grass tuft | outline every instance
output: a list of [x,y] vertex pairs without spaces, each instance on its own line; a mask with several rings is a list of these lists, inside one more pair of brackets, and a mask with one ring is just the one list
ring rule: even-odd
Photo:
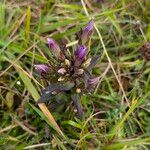
[[[0,118],[1,122],[0,127],[0,145],[1,149],[15,149],[19,150],[26,149],[61,149],[65,150],[76,149],[90,149],[117,150],[121,149],[125,150],[129,149],[134,150],[140,149],[148,150],[150,141],[150,101],[150,63],[142,58],[140,51],[140,47],[145,43],[150,41],[150,15],[149,17],[150,3],[148,0],[134,0],[136,1],[124,0],[119,1],[113,0],[80,0],[82,1],[74,0],[44,0],[32,1],[2,0],[0,3]],[[66,104],[67,98],[60,104],[55,101],[36,105],[36,102],[40,96],[41,90],[49,84],[39,77],[34,69],[34,64],[41,63],[52,63],[52,56],[46,42],[46,37],[54,38],[61,46],[63,42],[69,47],[75,47],[77,43],[75,34],[83,27],[84,27],[91,18],[94,20],[94,24],[95,30],[88,44],[90,50],[88,55],[100,55],[100,61],[92,73],[96,76],[100,76],[99,83],[93,93],[83,95],[81,101],[85,115],[84,119],[78,119],[71,100]]]

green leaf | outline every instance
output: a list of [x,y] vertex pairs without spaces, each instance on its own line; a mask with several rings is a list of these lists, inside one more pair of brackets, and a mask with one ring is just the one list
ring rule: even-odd
[[78,123],[71,120],[67,120],[69,121],[63,121],[62,124],[63,125],[67,124],[77,128],[82,129],[82,126]]
[[114,126],[110,132],[110,139],[111,139],[116,135],[114,134],[118,134],[118,130],[122,129],[125,121],[126,121],[131,114],[131,112],[132,114],[134,110],[137,106],[138,102],[137,100],[134,100],[131,105],[129,109],[120,121]]
[[102,147],[102,150],[117,150],[121,149],[126,146],[128,146],[129,150],[131,148],[129,146],[142,144],[146,144],[147,141],[149,143],[150,142],[150,138],[146,138],[144,139],[130,139],[132,140],[127,139],[130,141],[124,141],[112,144],[108,145],[105,145],[103,149]]
[[30,37],[30,28],[31,14],[31,9],[29,5],[26,13],[27,18],[26,16],[26,24],[25,37],[27,40],[28,41]]

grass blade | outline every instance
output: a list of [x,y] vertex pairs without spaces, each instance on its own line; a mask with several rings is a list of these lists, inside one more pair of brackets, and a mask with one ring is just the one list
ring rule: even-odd
[[[40,96],[36,89],[29,78],[26,74],[27,74],[23,69],[19,69],[21,68],[17,66],[19,65],[14,64],[15,69],[16,69],[20,76],[20,77],[24,83],[27,89],[34,99],[36,102],[40,97]],[[63,133],[56,122],[52,115],[49,111],[44,103],[40,103],[42,104],[38,104],[40,108],[44,114],[48,119],[49,121],[53,126],[52,126],[59,134],[63,135]]]
[[131,114],[132,112],[133,114],[133,112],[137,106],[138,102],[137,100],[134,100],[131,105],[129,109],[125,115],[123,117],[118,123],[119,124],[116,124],[114,128],[112,128],[111,132],[110,130],[111,137],[110,135],[110,139],[112,139],[118,131],[119,130],[122,128],[124,123],[128,118]]

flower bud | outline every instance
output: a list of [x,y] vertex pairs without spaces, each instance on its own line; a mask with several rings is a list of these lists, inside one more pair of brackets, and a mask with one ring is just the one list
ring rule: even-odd
[[50,48],[53,55],[58,58],[60,55],[60,48],[56,41],[51,38],[47,38],[47,40],[49,47]]
[[70,67],[71,63],[68,59],[67,60],[66,58],[64,62],[66,66]]
[[96,77],[88,80],[88,85],[90,86],[94,86],[98,84],[100,77]]
[[84,70],[82,69],[77,69],[76,72],[77,75],[82,75],[84,72]]
[[43,74],[45,74],[49,72],[49,67],[47,65],[43,64],[36,64],[38,65],[34,65],[36,70],[41,74],[45,73]]
[[87,43],[85,42],[88,41],[93,31],[94,27],[94,22],[92,19],[83,30],[81,36],[82,44],[83,44]]
[[66,71],[64,68],[60,68],[57,72],[62,75],[63,75],[67,72]]
[[76,59],[84,60],[86,55],[87,49],[85,45],[81,45],[80,47],[79,45],[76,51],[75,54]]
[[78,46],[78,47],[75,53],[75,66],[80,66],[82,62],[85,58],[86,57],[87,49],[85,45],[82,45]]
[[89,58],[84,62],[83,67],[86,68],[90,65],[91,61],[91,58]]
[[141,48],[140,47],[141,53],[142,55],[145,60],[150,60],[150,42],[145,43]]
[[57,80],[60,82],[65,80],[65,78],[61,77]]
[[76,93],[79,93],[77,94],[81,93],[81,89],[79,88],[77,88],[76,91]]

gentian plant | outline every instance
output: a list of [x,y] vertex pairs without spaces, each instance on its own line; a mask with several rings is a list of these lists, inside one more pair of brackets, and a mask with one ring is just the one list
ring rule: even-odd
[[63,100],[63,95],[67,95],[68,99],[72,99],[77,110],[78,114],[78,115],[81,119],[84,115],[84,112],[81,103],[81,96],[84,94],[91,93],[92,91],[99,81],[99,77],[97,77],[92,74],[92,70],[95,66],[99,60],[99,56],[90,57],[89,52],[87,45],[90,39],[94,29],[94,23],[92,19],[83,30],[82,28],[79,33],[77,35],[78,42],[76,48],[72,54],[68,47],[59,48],[61,47],[59,45],[54,39],[50,38],[47,39],[48,45],[56,61],[56,64],[39,64],[35,65],[35,68],[40,75],[44,77],[46,76],[50,82],[50,85],[45,88],[41,93],[41,97],[38,101],[38,103],[42,103],[48,101],[49,101],[53,98],[58,98]]

